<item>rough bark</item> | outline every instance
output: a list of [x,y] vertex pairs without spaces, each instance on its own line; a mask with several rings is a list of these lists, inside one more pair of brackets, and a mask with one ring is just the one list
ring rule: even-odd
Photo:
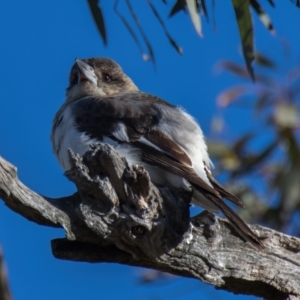
[[194,218],[189,218],[189,204],[191,195],[184,191],[155,186],[151,183],[148,173],[140,166],[129,167],[125,159],[120,157],[109,145],[92,147],[82,158],[70,152],[72,167],[65,175],[76,184],[78,192],[68,197],[53,199],[36,194],[18,180],[16,168],[0,157],[0,196],[8,207],[30,220],[41,225],[65,228],[66,238],[51,241],[53,255],[57,258],[76,261],[97,262],[112,262],[155,269],[182,276],[197,278],[218,288],[240,294],[254,295],[268,299],[300,299],[300,239],[257,225],[251,227],[263,241],[266,250],[261,251],[241,239],[226,220],[221,219],[206,211]]

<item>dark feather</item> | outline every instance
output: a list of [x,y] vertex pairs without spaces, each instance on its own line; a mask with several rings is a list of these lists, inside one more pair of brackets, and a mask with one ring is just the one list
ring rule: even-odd
[[131,141],[134,141],[138,139],[156,125],[158,124],[160,116],[160,111],[155,106],[156,103],[173,107],[166,102],[156,97],[141,93],[142,92],[132,92],[134,93],[112,97],[99,98],[91,97],[86,97],[77,101],[72,108],[73,113],[75,117],[77,127],[80,131],[87,132],[92,137],[97,138],[101,141],[104,136],[113,137],[112,133],[116,128],[120,121],[126,125],[127,129],[127,133]]
[[[180,163],[174,161],[166,155],[154,149],[149,149],[148,146],[143,146],[144,151],[142,155],[142,159],[146,162],[164,169],[172,173],[180,176],[186,179],[198,190],[206,197],[217,207],[222,211],[232,224],[235,229],[245,240],[262,249],[265,248],[261,242],[244,221],[228,206],[224,203],[221,197],[224,197],[233,202],[241,206],[242,206],[242,202],[238,198],[231,194],[222,187],[214,178],[212,183],[214,187],[218,187],[215,190],[211,187],[194,172],[192,168],[188,168],[185,166],[180,165]],[[212,178],[211,174],[209,178]]]
[[221,210],[231,223],[236,231],[247,241],[254,245],[260,249],[264,249],[264,245],[262,243],[256,235],[240,217],[228,206],[221,200],[217,198],[210,194],[205,194],[204,192],[204,195],[214,203]]
[[186,166],[181,163],[177,161],[169,155],[165,154],[164,153],[139,142],[135,142],[134,145],[142,149],[141,159],[145,162],[150,164],[161,168],[174,174],[182,177],[189,181],[192,184],[197,186],[200,191],[204,191],[211,194],[220,199],[221,199],[220,194],[213,188],[207,184],[204,180],[199,177],[191,167]]
[[179,162],[187,166],[192,167],[192,163],[190,158],[182,148],[169,137],[157,130],[152,130],[146,133],[145,133],[144,137],[152,143],[170,155]]
[[206,170],[206,174],[209,180],[215,189],[216,190],[220,193],[221,196],[227,199],[237,205],[243,208],[244,206],[244,205],[240,199],[229,192],[219,183],[214,179],[210,172]]
[[[175,107],[156,97],[138,91],[113,97],[98,98],[90,97],[86,97],[73,104],[73,113],[75,117],[77,128],[81,131],[86,132],[90,137],[97,138],[100,142],[105,137],[109,137],[124,144],[125,140],[118,140],[113,133],[120,129],[120,123],[124,124],[129,143],[141,151],[141,160],[147,163],[179,176],[185,179],[215,205],[219,208],[230,221],[239,234],[246,240],[260,248],[264,247],[258,238],[236,213],[227,206],[222,199],[223,197],[242,207],[242,202],[235,196],[230,193],[213,178],[209,171],[206,170],[206,175],[212,186],[211,186],[196,173],[192,167],[192,162],[190,158],[184,150],[168,136],[157,130],[157,126],[162,118],[162,113],[157,104],[170,107],[170,109],[176,109]],[[139,138],[144,137],[150,144],[143,143]]]

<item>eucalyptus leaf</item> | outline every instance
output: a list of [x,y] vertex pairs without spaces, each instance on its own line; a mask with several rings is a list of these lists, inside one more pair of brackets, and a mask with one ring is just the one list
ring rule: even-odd
[[250,0],[250,3],[251,5],[258,15],[259,18],[265,27],[273,34],[275,34],[275,31],[273,25],[269,16],[263,9],[260,4],[259,4],[257,0]]
[[248,144],[253,137],[254,137],[254,133],[250,132],[248,132],[240,137],[235,143],[233,147],[234,152],[239,152],[244,151],[244,149]]
[[285,128],[279,127],[278,130],[282,143],[283,148],[285,149],[286,155],[288,159],[290,162],[290,164],[299,166],[299,170],[300,168],[300,158],[299,139],[298,134],[291,128]]
[[212,140],[208,140],[207,143],[208,148],[208,152],[214,157],[218,157],[219,158],[224,156],[225,154],[230,152],[231,150],[230,146],[226,143],[221,141]]
[[243,53],[246,64],[247,69],[253,81],[255,80],[254,73],[252,66],[252,63],[254,59],[254,53],[253,32],[253,28],[249,5],[250,4],[249,0],[232,0],[233,5],[239,30],[241,40],[242,44]]
[[121,20],[126,28],[129,32],[132,37],[137,45],[139,50],[141,54],[143,59],[147,61],[148,60],[150,60],[149,56],[143,51],[142,46],[136,35],[134,31],[127,20],[125,18],[117,9],[118,4],[118,0],[114,2],[114,10],[116,14]]
[[174,5],[170,12],[169,17],[172,17],[179,12],[183,10],[183,11],[185,10],[186,2],[185,0],[177,0]]
[[217,102],[218,106],[222,107],[226,107],[239,98],[244,95],[247,90],[246,86],[242,85],[238,85],[224,91],[219,94],[217,98]]
[[299,124],[299,113],[297,108],[291,103],[278,103],[276,107],[274,115],[274,119],[277,125],[281,126],[279,127],[295,128],[300,125]]
[[242,163],[236,154],[232,152],[230,153],[229,153],[220,160],[221,164],[224,170],[228,172],[234,172],[239,169]]
[[295,2],[296,7],[300,8],[300,0],[291,0],[294,4]]
[[129,10],[134,21],[142,36],[148,50],[149,55],[150,59],[153,63],[154,68],[155,66],[155,60],[154,51],[151,44],[148,39],[145,33],[133,8],[129,0],[125,0],[125,4],[126,3]]
[[263,67],[272,69],[276,69],[276,63],[268,57],[265,55],[258,53],[256,53],[255,56],[255,63]]
[[189,14],[195,29],[198,35],[201,37],[203,36],[202,32],[202,28],[201,19],[199,13],[198,13],[196,4],[195,0],[186,0],[186,3]]
[[168,31],[165,24],[159,14],[157,10],[153,4],[151,0],[147,0],[148,3],[153,13],[159,22],[163,29],[165,34],[168,39],[170,43],[175,49],[178,53],[182,55],[183,54],[183,50],[182,49],[171,36]]
[[263,90],[259,92],[258,97],[255,103],[255,105],[254,107],[257,112],[262,112],[262,110],[269,107],[272,102],[273,101],[272,96],[268,91]]
[[207,20],[208,21],[209,21],[209,17],[206,4],[206,0],[202,0],[200,1],[202,9],[202,10]]
[[94,21],[105,45],[107,45],[107,35],[106,30],[105,23],[102,11],[99,5],[99,0],[87,0],[88,4],[89,7]]
[[300,184],[299,186],[300,178],[300,172],[299,168],[296,167],[298,166],[293,166],[291,170],[285,175],[287,176],[282,177],[282,182],[280,183],[282,195],[282,207],[285,212],[289,212],[293,211],[298,204],[300,200]]
[[237,76],[245,78],[249,78],[249,74],[246,69],[245,67],[241,67],[241,66],[233,62],[225,60],[223,60],[218,64],[217,68],[222,71],[225,70],[230,72]]
[[232,173],[232,177],[239,176],[244,174],[248,174],[254,170],[259,168],[259,164],[260,165],[269,159],[270,159],[273,152],[276,148],[278,146],[278,142],[279,141],[275,140],[268,145],[262,150],[257,154],[249,154],[240,159],[242,160],[241,168]]
[[272,7],[275,7],[275,4],[273,0],[268,0],[268,1]]

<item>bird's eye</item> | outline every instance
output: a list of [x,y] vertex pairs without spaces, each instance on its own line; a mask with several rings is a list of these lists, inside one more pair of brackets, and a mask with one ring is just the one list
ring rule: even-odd
[[103,80],[106,82],[111,82],[113,79],[112,78],[109,74],[105,73],[103,75]]

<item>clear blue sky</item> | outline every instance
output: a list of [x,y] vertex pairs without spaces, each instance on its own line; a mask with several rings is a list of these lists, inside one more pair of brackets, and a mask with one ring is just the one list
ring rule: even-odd
[[[0,155],[18,167],[19,178],[29,187],[39,193],[53,197],[68,195],[76,190],[74,185],[65,178],[52,152],[49,138],[53,116],[64,100],[69,70],[75,59],[97,56],[110,57],[117,61],[141,89],[185,108],[198,119],[205,133],[209,135],[211,118],[216,111],[215,98],[221,90],[237,82],[237,79],[226,74],[216,75],[212,68],[219,59],[224,58],[242,62],[238,34],[229,0],[216,1],[215,15],[217,27],[214,33],[212,23],[204,25],[204,39],[198,38],[188,17],[181,13],[167,23],[169,30],[184,50],[184,55],[180,56],[170,47],[157,21],[144,1],[132,1],[143,26],[154,47],[157,61],[157,71],[153,70],[152,64],[143,61],[136,46],[118,18],[112,11],[113,1],[102,0],[108,29],[109,45],[104,47],[96,29],[85,1],[42,1],[38,0],[20,1],[1,1],[0,10],[1,53],[0,58],[1,72],[0,89],[1,93],[0,108],[1,115],[0,130]],[[50,239],[64,236],[63,230],[52,229],[36,225],[16,214],[0,203],[0,243],[3,247],[11,288],[15,299],[120,299],[251,299],[216,290],[195,280],[181,279],[145,286],[139,284],[139,277],[143,270],[114,264],[95,264],[79,263],[57,260],[51,254]],[[290,65],[299,60],[300,46],[300,11],[288,0],[278,0],[274,10],[264,1],[260,1],[271,14],[277,33],[275,38],[255,18],[256,47],[262,52],[267,53],[284,64],[280,40],[286,40],[291,44],[294,60]],[[225,116],[230,126],[229,137],[233,138],[252,124],[250,117],[237,109],[230,109]],[[168,14],[170,6],[165,7],[162,1],[153,1],[164,15]]]

